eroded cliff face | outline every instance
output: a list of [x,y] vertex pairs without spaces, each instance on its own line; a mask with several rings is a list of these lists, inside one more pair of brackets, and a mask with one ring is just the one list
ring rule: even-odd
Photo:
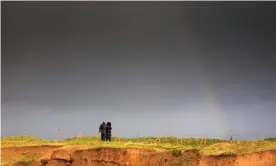
[[[132,148],[128,149],[108,148],[98,148],[78,150],[56,147],[43,146],[39,147],[32,147],[10,148],[2,148],[2,157],[19,157],[28,154],[38,154],[43,155],[36,161],[28,164],[39,166],[37,165],[50,166],[276,166],[276,151],[271,151],[244,155],[222,156],[214,156],[200,157],[198,150],[158,152],[152,150]],[[14,165],[25,165],[22,162],[18,162]]]
[[59,149],[54,151],[50,157],[41,159],[46,162],[43,163],[48,166],[60,165],[66,165],[77,166],[81,165],[94,166],[106,165],[104,166],[127,166],[142,165],[140,166],[149,165],[154,165],[177,164],[181,164],[185,163],[192,162],[191,160],[196,160],[199,156],[197,151],[187,151],[183,152],[179,151],[173,153],[171,152],[157,152],[152,150],[142,149],[133,149],[135,148],[127,149],[105,148],[100,149],[76,150],[75,151]]
[[242,155],[225,156],[221,157],[217,156],[212,156],[204,157],[200,158],[199,162],[199,166],[209,166],[213,165],[222,166],[276,166],[276,151],[266,151],[268,152],[263,152],[250,154]]

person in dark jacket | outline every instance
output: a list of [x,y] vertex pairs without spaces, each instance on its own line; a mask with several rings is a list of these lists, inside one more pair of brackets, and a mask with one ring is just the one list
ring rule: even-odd
[[105,122],[104,122],[100,125],[99,129],[99,133],[101,133],[101,141],[106,141],[106,130],[107,126]]
[[111,141],[111,136],[112,136],[111,132],[112,128],[111,126],[111,122],[107,122],[106,135],[106,139],[107,141]]

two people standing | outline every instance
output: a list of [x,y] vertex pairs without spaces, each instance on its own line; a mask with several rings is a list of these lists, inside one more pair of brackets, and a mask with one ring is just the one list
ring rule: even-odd
[[107,125],[104,121],[100,126],[99,129],[99,133],[101,133],[101,141],[111,141],[111,132],[112,128],[111,126],[111,122],[107,122]]

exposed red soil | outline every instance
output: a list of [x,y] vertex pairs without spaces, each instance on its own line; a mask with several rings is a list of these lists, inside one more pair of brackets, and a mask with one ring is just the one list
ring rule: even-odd
[[216,166],[225,166],[223,165],[232,166],[276,166],[276,151],[266,151],[268,152],[263,152],[250,154],[242,155],[225,156],[221,157],[217,156],[212,156],[204,157],[200,159],[199,166],[207,166],[211,165]]
[[[33,165],[56,166],[171,166],[189,166],[258,166],[276,166],[276,151],[271,151],[267,152],[250,154],[246,155],[230,156],[214,156],[200,157],[198,150],[193,150],[177,152],[156,152],[151,150],[131,148],[127,149],[107,148],[92,149],[80,150],[72,150],[60,149],[56,146],[38,146],[36,147],[20,147],[2,148],[2,157],[7,157],[5,156],[16,158],[18,159],[27,153],[30,154],[41,154],[42,156],[39,162],[33,164]],[[20,166],[20,163],[16,164]]]
[[[6,157],[7,157],[14,160],[18,160],[18,161],[22,158],[27,155],[42,155],[40,156],[48,155],[50,156],[54,150],[62,146],[50,146],[44,145],[42,146],[35,146],[17,147],[7,147],[1,148],[1,157],[2,159]],[[16,165],[22,165],[19,161]],[[34,163],[34,165],[40,164],[40,162],[38,163]]]

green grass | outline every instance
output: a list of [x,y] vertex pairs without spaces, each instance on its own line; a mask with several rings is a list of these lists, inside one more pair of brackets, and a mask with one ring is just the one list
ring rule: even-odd
[[[82,149],[85,148],[107,147],[120,148],[143,148],[152,149],[157,151],[172,150],[180,150],[197,149],[211,145],[217,143],[223,142],[223,140],[211,139],[207,140],[207,144],[199,144],[201,143],[201,139],[191,138],[182,139],[182,144],[180,138],[172,137],[162,137],[158,138],[158,137],[136,138],[121,138],[120,141],[105,142],[101,142],[99,138],[100,137],[81,137],[79,138],[73,138],[63,141],[63,144],[66,145],[64,148],[68,148],[70,147],[74,148],[78,147]],[[79,145],[81,146],[76,146]]]
[[219,143],[202,148],[200,152],[201,152],[201,155],[207,156],[211,155],[218,156],[226,155],[243,154],[247,154],[256,152],[260,152],[267,151],[276,150],[276,141],[269,141],[266,140],[262,141],[238,141],[234,143],[225,142],[221,143]]
[[1,146],[4,147],[12,147],[29,146],[33,146],[50,145],[59,145],[61,144],[55,141],[46,140],[42,139],[32,136],[11,136],[9,137],[2,137],[1,140]]
[[270,141],[276,141],[276,137],[274,138],[267,138],[263,140]]
[[2,147],[32,146],[47,145],[61,145],[63,149],[79,149],[98,148],[98,149],[106,147],[113,148],[142,148],[151,149],[157,151],[164,151],[168,150],[172,151],[173,155],[180,156],[180,150],[184,150],[195,149],[199,150],[201,155],[207,156],[210,155],[215,155],[220,156],[220,155],[243,154],[257,152],[272,150],[276,150],[276,138],[267,139],[263,141],[247,141],[243,140],[237,141],[231,143],[227,141],[223,140],[213,139],[207,139],[206,144],[201,144],[201,139],[195,138],[188,138],[182,139],[174,137],[158,137],[136,138],[121,138],[120,141],[116,140],[113,136],[112,142],[101,142],[99,137],[95,136],[89,137],[72,138],[62,141],[57,142],[53,141],[40,139],[36,137],[30,136],[15,136],[13,137],[6,137],[1,139],[2,143]]

